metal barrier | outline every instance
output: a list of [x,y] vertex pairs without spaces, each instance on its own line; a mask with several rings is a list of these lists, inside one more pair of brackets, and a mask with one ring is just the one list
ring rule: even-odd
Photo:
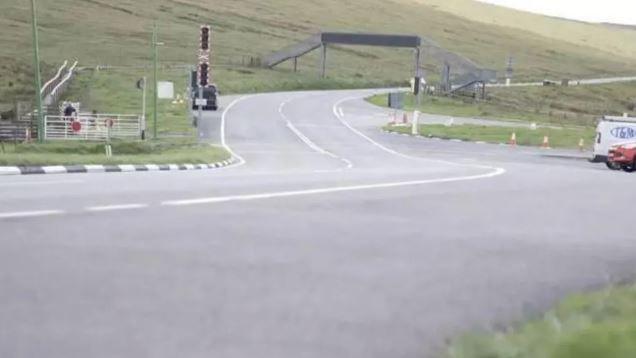
[[58,70],[55,76],[52,78],[42,86],[41,91],[41,96],[44,98],[48,97],[51,93],[54,88],[59,84],[62,78],[61,76],[63,71],[66,67],[68,65],[68,61],[65,61],[62,65]]
[[71,117],[61,116],[45,116],[44,137],[47,140],[71,140],[94,141],[105,141],[116,138],[121,139],[141,139],[145,130],[145,124],[141,116],[135,115],[107,114],[91,115],[79,114],[81,115]]
[[44,99],[44,103],[48,106],[50,106],[58,102],[60,97],[66,89],[74,75],[78,63],[76,60],[73,65],[68,69],[66,75],[57,81],[56,80],[57,84]]

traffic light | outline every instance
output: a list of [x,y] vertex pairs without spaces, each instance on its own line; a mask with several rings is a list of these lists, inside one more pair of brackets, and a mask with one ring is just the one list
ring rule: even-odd
[[205,26],[201,26],[201,47],[200,45],[201,50],[207,51],[210,50],[210,30],[211,32],[210,26],[204,25]]
[[199,66],[199,86],[204,87],[208,86],[209,82],[209,64],[205,63],[201,63]]

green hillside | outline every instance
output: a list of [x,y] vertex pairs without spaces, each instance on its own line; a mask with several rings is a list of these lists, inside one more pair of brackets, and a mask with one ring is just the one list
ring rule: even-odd
[[[126,71],[131,66],[149,65],[151,32],[153,20],[157,20],[160,41],[164,43],[160,50],[162,64],[190,64],[196,61],[197,31],[200,23],[212,24],[215,31],[213,41],[216,80],[226,92],[239,92],[265,89],[337,86],[346,87],[375,85],[402,82],[411,75],[411,51],[376,48],[339,47],[330,52],[328,72],[331,79],[322,84],[317,80],[317,53],[300,60],[300,74],[290,73],[291,64],[283,64],[275,71],[244,67],[251,57],[257,57],[292,43],[320,30],[338,30],[407,33],[415,33],[429,38],[449,50],[470,58],[482,66],[503,72],[507,55],[515,55],[517,79],[541,79],[545,77],[580,77],[631,74],[636,64],[636,48],[633,31],[599,25],[590,25],[517,12],[509,9],[487,6],[467,0],[449,2],[438,0],[367,0],[304,2],[285,0],[113,0],[39,0],[42,58],[51,66],[67,58],[78,58],[81,66],[92,67],[99,65],[118,66],[117,71]],[[11,66],[31,62],[30,7],[28,1],[0,0],[3,11],[0,15],[0,62],[7,62]],[[28,93],[30,83],[15,83],[16,71],[0,70],[0,91],[4,102],[10,102],[21,95],[7,93],[8,84],[26,87],[18,93]],[[429,77],[435,77],[439,71],[440,61],[425,55]],[[488,14],[497,14],[495,20]]]

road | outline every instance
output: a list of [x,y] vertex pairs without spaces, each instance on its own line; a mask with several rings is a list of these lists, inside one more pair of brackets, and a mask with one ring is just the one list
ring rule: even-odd
[[444,351],[447,340],[467,331],[498,329],[548,308],[565,295],[634,277],[636,252],[633,228],[634,176],[581,161],[545,158],[540,150],[430,140],[390,134],[378,130],[386,121],[385,113],[359,99],[373,91],[340,91],[332,92],[281,93],[225,98],[222,127],[206,124],[208,138],[221,138],[241,160],[241,165],[212,171],[0,177],[0,357],[321,357],[436,357]]

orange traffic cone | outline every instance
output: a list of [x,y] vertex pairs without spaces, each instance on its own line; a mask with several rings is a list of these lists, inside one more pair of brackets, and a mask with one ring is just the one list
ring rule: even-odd
[[549,141],[549,137],[547,135],[545,136],[544,137],[542,147],[544,149],[550,149]]
[[511,138],[509,142],[510,145],[512,146],[516,146],[517,144],[517,137],[515,132],[513,132],[511,136]]

